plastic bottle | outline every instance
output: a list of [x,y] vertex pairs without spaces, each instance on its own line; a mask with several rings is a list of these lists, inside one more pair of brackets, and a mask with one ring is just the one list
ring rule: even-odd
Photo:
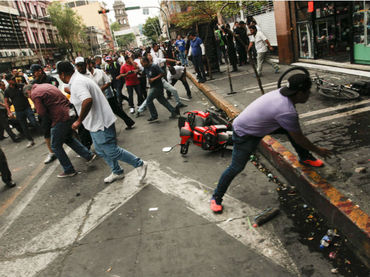
[[331,229],[329,229],[326,235],[324,235],[320,241],[320,249],[324,249],[324,248],[328,247],[333,240],[335,236],[338,236],[335,230]]

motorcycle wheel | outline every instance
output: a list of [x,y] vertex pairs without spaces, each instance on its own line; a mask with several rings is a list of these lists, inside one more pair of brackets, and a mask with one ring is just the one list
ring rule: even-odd
[[188,140],[185,144],[181,144],[180,151],[180,152],[182,155],[186,155],[188,153],[189,145],[190,144]]

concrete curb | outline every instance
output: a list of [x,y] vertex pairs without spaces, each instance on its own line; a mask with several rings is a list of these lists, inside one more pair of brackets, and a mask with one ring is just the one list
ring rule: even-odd
[[[349,242],[354,246],[354,251],[359,258],[370,268],[370,217],[354,203],[310,168],[299,163],[298,159],[294,154],[290,152],[274,138],[270,136],[265,136],[259,146],[259,151],[271,161],[279,170],[288,181],[295,184],[297,188],[309,203],[320,211],[332,225],[339,229],[347,237]],[[187,71],[187,76],[209,99],[213,104],[224,111],[231,118],[235,118],[241,111],[233,106],[221,96],[205,84],[198,83],[194,75]]]

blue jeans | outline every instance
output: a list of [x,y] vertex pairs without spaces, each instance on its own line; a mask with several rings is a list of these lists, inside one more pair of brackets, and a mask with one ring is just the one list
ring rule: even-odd
[[30,122],[32,126],[37,127],[38,125],[38,123],[37,123],[33,112],[31,108],[29,107],[22,111],[16,111],[16,118],[20,125],[23,132],[25,136],[29,141],[33,141],[33,139],[28,129],[27,122],[27,117]]
[[58,122],[55,126],[51,128],[51,147],[54,153],[58,159],[63,168],[65,173],[71,173],[75,171],[75,170],[69,158],[63,148],[63,144],[66,144],[79,155],[87,160],[91,159],[93,155],[89,150],[76,139],[73,136],[73,132],[71,128],[72,122],[71,120],[63,122]]
[[179,51],[179,54],[178,55],[181,62],[182,66],[187,65],[188,65],[188,62],[186,58],[185,51]]
[[167,92],[168,95],[169,93],[173,95],[175,99],[177,105],[181,104],[181,101],[179,97],[178,92],[174,86],[169,83],[163,78],[162,79],[163,87]]
[[111,168],[113,173],[118,174],[122,174],[123,170],[120,166],[118,162],[119,160],[127,163],[131,165],[135,168],[139,167],[143,165],[143,161],[138,157],[122,148],[117,145],[115,124],[112,124],[110,127],[106,128],[102,131],[90,132],[95,148],[96,153],[100,156],[103,157],[106,162]]
[[237,136],[234,131],[232,139],[234,144],[232,154],[232,162],[230,166],[224,171],[219,180],[217,187],[214,192],[213,197],[219,205],[222,201],[222,199],[232,181],[245,167],[249,159],[251,154],[255,151],[262,137],[248,136],[241,137]]
[[163,94],[163,88],[161,88],[151,87],[149,93],[148,98],[147,96],[146,102],[152,118],[158,118],[158,114],[154,104],[153,101],[156,98],[158,101],[160,103],[168,109],[171,113],[172,114],[176,112],[174,107],[166,100]]

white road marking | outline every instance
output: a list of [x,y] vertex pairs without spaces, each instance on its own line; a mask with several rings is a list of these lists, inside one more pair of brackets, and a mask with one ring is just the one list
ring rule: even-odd
[[358,109],[345,112],[336,114],[334,115],[323,117],[316,119],[304,122],[303,121],[303,125],[309,125],[319,123],[325,121],[333,120],[334,119],[348,116],[365,112],[370,111],[370,106],[368,107],[366,107]]
[[20,200],[18,205],[13,209],[4,221],[5,223],[0,228],[0,239],[8,229],[14,222],[22,212],[25,208],[32,200],[34,197],[46,182],[50,176],[55,170],[59,165],[59,164],[60,163],[56,162],[54,164],[50,166],[48,170],[44,173],[28,193]]
[[358,102],[345,104],[334,106],[336,107],[331,107],[313,111],[305,113],[299,115],[300,118],[310,117],[311,116],[329,112],[345,108],[350,108],[355,107],[359,105],[370,103],[370,99],[369,99]]
[[[58,223],[29,241],[20,249],[5,256],[12,261],[0,261],[0,276],[8,277],[15,276],[33,276],[38,272],[46,268],[59,254],[63,254],[74,242],[79,241],[92,231],[101,223],[143,188],[137,187],[138,181],[137,172],[133,169],[123,181],[111,184],[92,199],[87,201]],[[268,231],[268,225],[257,228],[249,228],[248,224],[242,225],[247,220],[245,216],[252,216],[261,211],[229,196],[224,197],[228,209],[221,215],[214,215],[209,208],[210,189],[199,182],[174,172],[170,175],[161,170],[159,164],[155,162],[149,162],[148,175],[147,179],[151,184],[164,193],[173,195],[185,201],[189,209],[195,213],[214,223],[227,233],[247,246],[260,253],[276,264],[285,268],[296,275],[300,275],[297,267],[279,239],[273,232]],[[24,254],[32,253],[32,257],[24,258]],[[35,259],[39,261],[36,268],[33,263]],[[232,215],[233,221],[228,220]],[[20,265],[15,267],[15,262]]]

